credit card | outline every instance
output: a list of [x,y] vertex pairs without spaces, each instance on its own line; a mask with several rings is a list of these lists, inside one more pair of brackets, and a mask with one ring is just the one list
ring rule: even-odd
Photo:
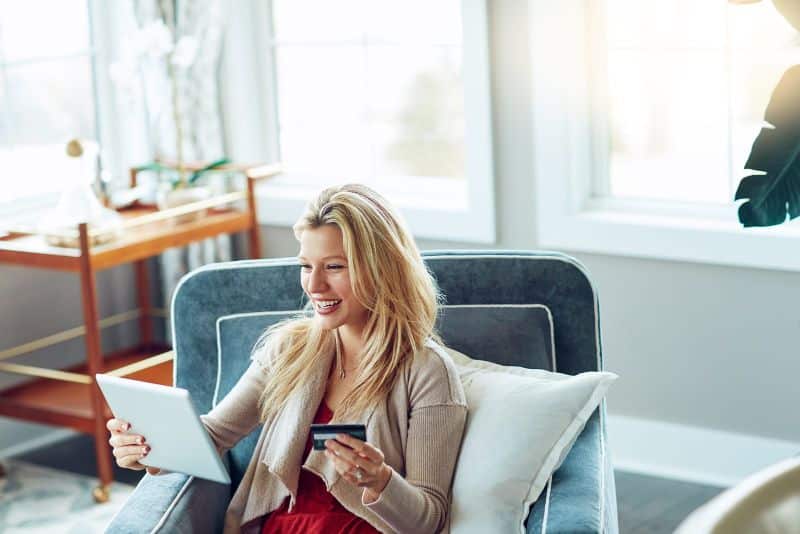
[[335,440],[337,434],[347,434],[362,441],[366,441],[366,428],[364,424],[311,424],[311,432],[313,447],[316,450],[325,450],[325,441],[329,439]]

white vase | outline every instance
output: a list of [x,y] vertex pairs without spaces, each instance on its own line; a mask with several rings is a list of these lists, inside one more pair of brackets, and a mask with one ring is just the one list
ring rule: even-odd
[[[209,199],[211,195],[210,189],[206,187],[189,187],[177,189],[160,190],[157,199],[157,204],[160,210],[163,210]],[[202,217],[207,213],[207,209],[203,209],[169,219],[175,224],[194,221]]]

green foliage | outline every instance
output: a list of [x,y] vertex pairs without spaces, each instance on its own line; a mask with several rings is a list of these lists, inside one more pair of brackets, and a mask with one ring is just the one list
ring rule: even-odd
[[198,170],[193,172],[190,176],[187,181],[189,185],[193,185],[203,174],[230,163],[230,159],[224,157],[211,163]]
[[[167,166],[157,161],[155,161],[136,167],[136,171],[149,171],[157,173],[160,181],[165,181],[171,184],[173,189],[180,187],[182,181],[179,171],[173,167]],[[207,173],[215,171],[220,167],[226,165],[231,162],[228,158],[223,157],[191,173],[185,181],[185,185],[192,186]]]

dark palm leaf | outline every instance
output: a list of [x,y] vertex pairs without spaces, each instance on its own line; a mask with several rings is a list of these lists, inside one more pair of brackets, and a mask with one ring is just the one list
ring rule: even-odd
[[735,195],[736,200],[749,199],[740,206],[738,213],[740,222],[746,227],[755,226],[769,226],[783,223],[787,216],[792,219],[800,215],[800,64],[787,69],[773,93],[765,114],[765,120],[772,128],[763,127],[755,140],[749,157],[745,165],[745,169],[767,173],[747,176],[740,183]]

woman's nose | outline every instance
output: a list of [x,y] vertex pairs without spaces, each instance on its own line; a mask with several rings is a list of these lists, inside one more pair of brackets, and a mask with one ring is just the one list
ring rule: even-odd
[[327,289],[327,285],[323,273],[318,270],[314,270],[309,276],[308,283],[308,289],[309,293],[318,293],[323,291]]

